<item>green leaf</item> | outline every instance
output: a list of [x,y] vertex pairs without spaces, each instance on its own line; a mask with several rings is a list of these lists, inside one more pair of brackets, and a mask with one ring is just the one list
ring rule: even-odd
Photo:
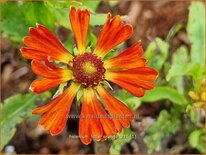
[[180,120],[179,116],[168,113],[166,110],[162,110],[158,118],[149,128],[146,133],[146,136],[144,137],[144,141],[147,145],[148,149],[148,152],[151,153],[156,151],[160,151],[163,139],[166,138],[172,134],[174,134],[179,126],[180,126]]
[[35,26],[37,22],[38,23],[41,24],[54,31],[55,27],[55,16],[53,14],[52,10],[44,5],[44,2],[26,2],[22,5],[24,6],[23,10],[22,10],[25,17],[26,22],[31,26]]
[[107,14],[101,13],[94,13],[96,14],[91,14],[90,23],[90,24],[94,26],[97,25],[103,25],[104,24],[106,20]]
[[148,65],[153,67],[158,70],[161,70],[162,67],[167,58],[169,49],[169,44],[161,39],[162,38],[157,38],[152,42],[150,43],[146,50],[145,55],[145,56],[148,60]]
[[172,60],[172,64],[177,64],[181,65],[186,64],[190,61],[189,60],[188,50],[186,46],[183,45],[181,46],[173,53]]
[[187,103],[187,101],[184,96],[183,96],[177,92],[178,91],[174,89],[166,86],[158,86],[153,89],[147,92],[144,97],[141,98],[141,101],[144,102],[154,102],[160,100],[167,99],[171,101],[173,103],[179,105],[185,106]]
[[90,25],[94,25],[92,26],[99,25],[103,25],[106,20],[107,14],[99,13],[95,13],[95,11],[100,2],[98,1],[88,1],[86,0],[81,2],[73,1],[63,1],[53,2],[47,1],[46,0],[45,5],[49,7],[53,10],[52,13],[56,18],[57,22],[61,25],[67,28],[71,29],[71,27],[68,20],[68,16],[69,10],[71,6],[74,6],[78,8],[88,8],[86,9],[90,10]]
[[183,24],[182,23],[178,23],[174,25],[170,30],[166,38],[166,42],[168,42],[168,43],[172,41],[172,40],[179,31],[183,28]]
[[109,82],[105,80],[103,80],[103,84],[109,88],[109,89],[113,90],[113,89]]
[[205,7],[203,2],[192,2],[190,6],[189,7],[189,15],[187,27],[187,31],[189,39],[191,43],[191,58],[192,62],[197,63],[199,63],[204,66],[205,62]]
[[72,6],[77,7],[81,7],[82,5],[82,3],[77,1],[46,1],[44,2],[46,6],[57,8],[63,9],[64,8],[70,8]]
[[74,44],[74,40],[72,39],[74,39],[73,35],[70,35],[68,39],[66,39],[68,40],[64,42],[64,45],[71,54],[74,54],[74,46],[75,48]]
[[49,29],[54,30],[55,28],[55,23],[54,25],[55,20],[55,16],[53,16],[53,13],[50,8],[46,7],[43,2],[24,2],[20,4],[16,2],[6,2],[8,3],[3,3],[1,4],[2,22],[2,27],[3,35],[9,37],[12,41],[17,43],[21,43],[24,36],[28,35],[28,28],[32,26],[34,27],[37,23],[42,24],[49,28]]
[[40,95],[36,95],[32,93],[28,93],[24,95],[18,94],[10,97],[6,99],[1,107],[2,116],[1,123],[1,150],[2,150],[4,146],[8,143],[15,133],[16,131],[16,125],[21,123],[29,117],[31,116],[31,111],[36,107],[34,103],[37,101],[41,101],[46,99],[51,96],[50,95],[49,91]]
[[166,77],[167,82],[168,81],[174,77],[178,77],[186,75],[188,76],[192,76],[195,81],[197,81],[202,80],[205,74],[205,68],[204,66],[200,66],[200,64],[198,63],[187,63],[189,64],[182,65],[178,64],[176,65],[172,65],[172,66],[168,73]]
[[[170,68],[169,71],[171,75],[171,67],[172,69],[174,65],[179,65],[183,66],[188,63],[189,59],[188,50],[185,46],[181,46],[173,53],[172,58],[172,67],[171,66],[170,64]],[[184,85],[184,81],[183,77],[179,77],[178,75],[178,77],[174,76],[173,78],[169,78],[169,82],[171,86],[177,88],[178,92],[182,94],[186,93],[185,92]],[[174,70],[173,73],[176,73]]]
[[112,154],[120,154],[121,149],[124,144],[130,142],[132,139],[133,138],[135,137],[134,133],[132,132],[130,128],[124,128],[122,132],[116,136],[119,137],[115,140],[113,142],[109,150],[109,153]]
[[93,49],[96,45],[97,41],[97,37],[90,31],[88,33],[88,40],[87,38],[90,49],[90,51],[93,46]]
[[67,82],[60,84],[57,90],[53,96],[52,98],[55,98],[64,92],[64,88],[67,86]]
[[73,6],[77,8],[86,8],[93,12],[95,12],[95,11],[99,5],[100,3],[100,1],[95,1],[85,0],[80,1],[82,2],[74,1],[45,1],[45,5],[51,7],[63,9],[65,8],[70,9],[71,6]]
[[87,0],[83,0],[82,3],[82,5],[87,7],[88,8],[92,11],[95,12],[101,1],[95,1]]
[[197,124],[200,120],[201,118],[201,114],[200,109],[196,109],[196,107],[194,107],[194,103],[192,104],[191,104],[186,107],[186,111],[188,114],[188,115],[193,123]]
[[119,90],[115,95],[116,97],[124,103],[130,108],[134,110],[135,110],[141,105],[141,101],[140,98],[138,98],[132,95],[125,90],[123,89]]
[[6,3],[1,3],[1,9],[2,21],[1,26],[3,34],[3,36],[9,37],[13,42],[17,42],[18,43],[22,42],[22,38],[26,35],[28,34],[28,29],[29,25],[26,23],[23,12],[23,5],[19,5],[15,2],[4,2]]
[[76,98],[77,104],[75,105],[80,106],[81,105],[81,101],[83,100],[81,100],[83,96],[83,87],[80,87],[79,92],[78,90]]
[[198,149],[201,153],[205,153],[205,128],[201,128],[203,129],[197,129],[191,132],[193,133],[190,133],[189,138],[189,144],[194,148]]

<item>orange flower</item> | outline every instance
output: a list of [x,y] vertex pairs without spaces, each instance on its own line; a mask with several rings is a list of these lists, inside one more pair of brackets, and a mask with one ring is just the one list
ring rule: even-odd
[[[138,42],[117,56],[104,61],[104,57],[108,54],[111,49],[128,39],[132,33],[132,25],[124,24],[119,15],[111,19],[111,14],[108,14],[106,21],[99,35],[97,44],[93,52],[86,51],[86,39],[90,18],[90,14],[88,10],[82,10],[71,7],[69,15],[71,24],[74,34],[76,40],[78,53],[75,55],[70,54],[69,52],[55,36],[44,26],[38,24],[36,28],[29,28],[30,36],[24,37],[23,41],[26,46],[21,48],[21,52],[24,57],[32,60],[32,70],[38,75],[42,76],[44,78],[34,80],[31,85],[31,90],[35,93],[41,93],[57,86],[62,83],[67,82],[69,86],[63,93],[54,99],[48,104],[38,108],[31,113],[36,114],[43,114],[38,123],[46,128],[45,129],[50,131],[51,135],[56,135],[62,132],[66,124],[67,118],[69,114],[72,103],[80,88],[83,88],[83,92],[80,119],[79,122],[79,134],[81,141],[85,144],[91,143],[92,139],[99,141],[106,140],[108,136],[112,136],[119,132],[124,128],[129,126],[134,117],[133,112],[123,103],[114,97],[106,90],[106,86],[104,86],[103,81],[106,80],[118,85],[134,95],[140,97],[144,95],[146,90],[151,90],[154,86],[154,81],[158,75],[157,71],[152,68],[146,66],[146,59],[141,57],[143,53],[141,42]],[[63,66],[58,66],[54,65],[54,61],[63,64]]]

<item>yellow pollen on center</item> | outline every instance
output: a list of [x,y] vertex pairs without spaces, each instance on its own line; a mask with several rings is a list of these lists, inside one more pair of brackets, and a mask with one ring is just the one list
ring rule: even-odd
[[85,73],[89,74],[93,74],[93,73],[97,72],[97,69],[93,63],[89,62],[85,62],[82,66]]

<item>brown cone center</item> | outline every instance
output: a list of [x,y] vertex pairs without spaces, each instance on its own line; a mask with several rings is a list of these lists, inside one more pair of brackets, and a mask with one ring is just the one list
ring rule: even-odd
[[101,81],[102,81],[104,77],[105,69],[103,66],[103,62],[96,56],[91,53],[87,52],[82,55],[77,56],[72,60],[73,64],[73,74],[75,78],[75,81],[82,84],[84,88],[97,86],[100,82]]

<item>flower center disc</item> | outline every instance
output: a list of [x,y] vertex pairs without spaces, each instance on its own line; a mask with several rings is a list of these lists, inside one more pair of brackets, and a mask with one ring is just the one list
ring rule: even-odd
[[75,78],[75,81],[80,83],[82,84],[84,88],[89,87],[93,87],[98,85],[101,80],[102,82],[103,76],[104,78],[105,69],[103,66],[103,62],[96,56],[90,53],[87,52],[82,55],[80,55],[74,58],[73,61],[73,74]]

